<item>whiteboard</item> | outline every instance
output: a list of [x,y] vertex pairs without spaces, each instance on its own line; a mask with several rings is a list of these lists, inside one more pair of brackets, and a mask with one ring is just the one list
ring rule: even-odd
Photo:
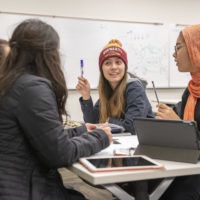
[[177,37],[178,37],[180,32],[185,26],[178,25],[178,26],[174,24],[170,24],[169,26],[170,38],[170,42],[169,40],[170,46],[170,63],[169,67],[170,73],[169,77],[170,79],[169,83],[169,87],[186,87],[188,83],[191,78],[190,73],[181,73],[178,71],[178,67],[177,67],[175,62],[174,59],[173,54],[175,50],[175,48],[174,48],[176,44]]
[[101,50],[111,39],[118,39],[123,43],[123,48],[127,51],[128,61],[128,71],[136,73],[139,76],[148,81],[148,87],[152,87],[151,81],[154,80],[156,87],[164,88],[169,87],[181,87],[186,85],[182,81],[178,82],[174,75],[173,68],[169,65],[174,65],[171,59],[171,37],[174,38],[177,30],[173,29],[169,24],[144,24],[124,22],[103,21],[67,18],[35,16],[1,13],[0,18],[1,27],[0,32],[0,37],[2,38],[9,39],[12,32],[16,25],[25,19],[30,18],[38,18],[52,25],[58,33],[60,37],[60,51],[63,69],[66,79],[68,89],[74,89],[77,83],[77,77],[81,75],[80,64],[80,60],[84,59],[84,75],[89,81],[92,88],[97,88],[98,84],[99,74],[98,58]]

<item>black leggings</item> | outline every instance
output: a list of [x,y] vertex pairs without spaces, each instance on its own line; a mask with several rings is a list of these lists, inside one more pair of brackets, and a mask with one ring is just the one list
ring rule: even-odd
[[87,200],[83,194],[76,190],[74,190],[71,186],[69,189],[68,187],[65,191],[65,192],[67,198],[65,199],[70,200]]
[[[193,175],[191,176],[184,176],[175,178],[174,180],[159,200],[200,200],[200,175]],[[142,181],[130,182],[122,185],[123,189],[124,189],[130,194],[134,196],[136,200],[148,200],[148,194],[151,194],[154,190],[160,183],[163,179],[154,179],[156,180]]]
[[191,176],[184,176],[175,178],[175,179],[166,191],[161,197],[160,200],[200,200],[200,175],[193,175]]

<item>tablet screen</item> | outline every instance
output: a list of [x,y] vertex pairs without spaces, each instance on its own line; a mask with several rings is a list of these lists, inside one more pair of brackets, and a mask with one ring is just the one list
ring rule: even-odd
[[105,158],[91,159],[87,159],[88,161],[89,162],[97,168],[110,168],[123,167],[140,166],[156,166],[156,164],[151,162],[151,161],[144,159],[146,158],[140,157],[115,157],[113,158]]

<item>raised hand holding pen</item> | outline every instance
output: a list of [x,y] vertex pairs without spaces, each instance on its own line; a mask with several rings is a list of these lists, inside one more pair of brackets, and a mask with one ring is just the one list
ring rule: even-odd
[[77,91],[79,91],[79,92],[82,96],[83,100],[87,100],[90,99],[90,92],[91,88],[90,90],[90,85],[87,79],[83,77],[78,77],[78,82],[76,86]]
[[154,118],[158,119],[162,119],[173,120],[180,120],[180,117],[175,113],[173,109],[165,104],[160,103],[160,104],[157,105],[158,109],[157,114],[156,112],[156,117]]
[[158,105],[157,104],[158,110],[156,114],[156,117],[154,118],[159,119],[166,119],[171,120],[169,119],[174,120],[180,120],[179,116],[173,111],[173,109],[165,104],[160,103],[158,97],[154,83],[154,81],[152,81],[153,88],[154,90]]

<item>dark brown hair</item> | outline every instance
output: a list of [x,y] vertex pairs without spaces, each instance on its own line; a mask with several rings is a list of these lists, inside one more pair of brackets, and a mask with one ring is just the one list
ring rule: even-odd
[[10,48],[10,52],[6,60],[6,61],[0,69],[0,102],[7,93],[9,89],[17,78],[23,74],[27,73],[46,78],[51,81],[56,97],[59,115],[62,121],[62,115],[67,115],[65,107],[66,102],[68,94],[65,80],[64,75],[61,69],[60,55],[58,51],[59,47],[59,37],[57,33],[52,26],[46,23],[36,19],[30,19],[24,21],[16,27],[9,42]]

